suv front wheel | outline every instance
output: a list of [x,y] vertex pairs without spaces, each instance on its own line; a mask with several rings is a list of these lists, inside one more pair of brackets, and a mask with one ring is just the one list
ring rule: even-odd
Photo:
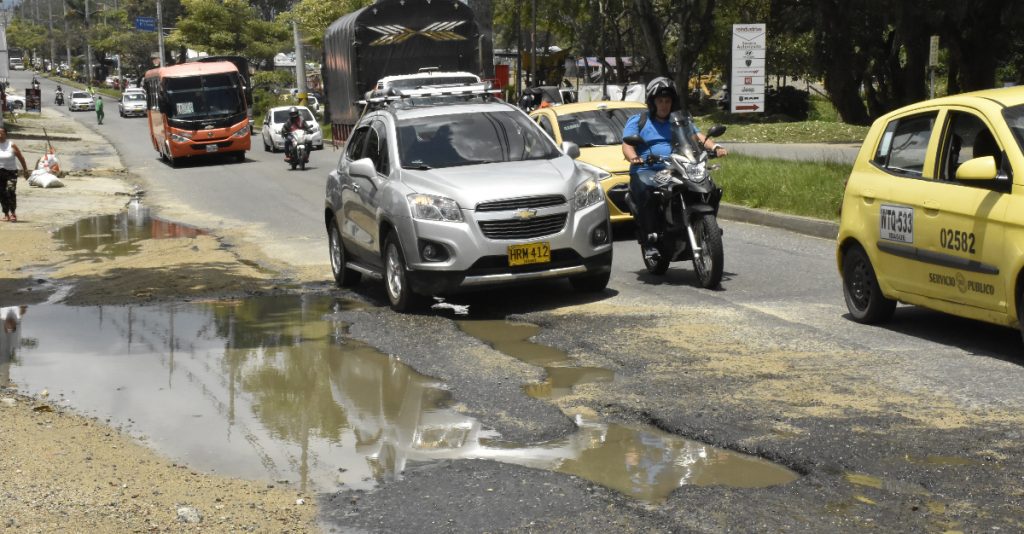
[[425,305],[426,298],[413,292],[408,281],[406,263],[397,234],[389,233],[385,241],[384,256],[384,282],[391,308],[398,312],[406,312],[413,311]]

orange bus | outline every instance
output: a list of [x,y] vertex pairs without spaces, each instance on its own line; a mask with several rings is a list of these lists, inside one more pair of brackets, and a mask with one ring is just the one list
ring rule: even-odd
[[153,146],[172,167],[183,159],[206,154],[228,153],[243,162],[251,144],[244,81],[234,64],[227,61],[206,63],[188,63],[148,70],[142,83],[147,95],[148,118]]

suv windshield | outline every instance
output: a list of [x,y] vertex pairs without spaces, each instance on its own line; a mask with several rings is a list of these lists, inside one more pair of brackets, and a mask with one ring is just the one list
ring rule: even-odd
[[616,109],[595,110],[557,116],[563,140],[572,142],[581,147],[613,145],[620,145],[625,124],[628,118],[639,113],[644,110],[638,108],[620,108]]
[[184,119],[197,119],[223,117],[246,112],[238,75],[224,73],[176,78],[171,77],[164,80],[164,88],[169,104],[169,118]]
[[519,111],[503,111],[482,113],[467,113],[400,120],[398,124],[399,146],[403,168],[440,168],[466,165],[554,158],[561,154],[535,124]]

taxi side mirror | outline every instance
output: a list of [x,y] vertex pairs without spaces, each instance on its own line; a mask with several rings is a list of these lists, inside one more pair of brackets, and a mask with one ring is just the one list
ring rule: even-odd
[[993,156],[985,156],[969,160],[958,167],[955,176],[957,180],[971,181],[986,180],[992,180],[998,178],[998,170]]

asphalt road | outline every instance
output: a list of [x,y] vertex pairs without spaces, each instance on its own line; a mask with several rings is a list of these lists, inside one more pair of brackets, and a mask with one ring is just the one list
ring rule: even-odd
[[[843,531],[926,532],[940,530],[1021,530],[1024,520],[1019,503],[1024,461],[1019,445],[1024,393],[1020,333],[902,305],[891,324],[881,327],[860,326],[847,318],[837,273],[834,242],[773,228],[723,221],[726,275],[718,292],[698,289],[689,264],[676,264],[664,278],[645,274],[636,244],[620,231],[609,290],[596,297],[579,297],[562,282],[453,297],[447,301],[469,311],[463,317],[442,306],[421,315],[400,316],[387,309],[380,284],[363,283],[350,294],[380,306],[346,313],[352,335],[447,383],[460,407],[511,440],[538,441],[566,432],[566,418],[549,404],[519,396],[516,376],[477,367],[480,342],[458,331],[454,319],[509,318],[542,325],[536,341],[563,349],[583,363],[615,369],[617,380],[559,404],[589,408],[607,419],[649,423],[677,434],[769,458],[798,470],[804,478],[785,487],[757,490],[686,486],[664,503],[649,507],[575,478],[485,462],[448,462],[411,468],[407,476],[372,493],[350,492],[322,496],[325,528],[434,532],[523,529],[545,531]],[[324,179],[340,152],[316,151],[307,171],[288,171],[280,154],[263,153],[258,143],[244,163],[205,162],[173,169],[159,161],[149,142],[145,119],[121,119],[109,101],[106,121],[98,126],[92,113],[75,113],[72,117],[97,129],[116,146],[126,166],[146,184],[151,204],[173,218],[225,232],[241,232],[285,262],[322,268],[325,283],[329,277],[321,212]],[[53,87],[44,81],[44,102]],[[334,292],[326,283],[313,290]]]

